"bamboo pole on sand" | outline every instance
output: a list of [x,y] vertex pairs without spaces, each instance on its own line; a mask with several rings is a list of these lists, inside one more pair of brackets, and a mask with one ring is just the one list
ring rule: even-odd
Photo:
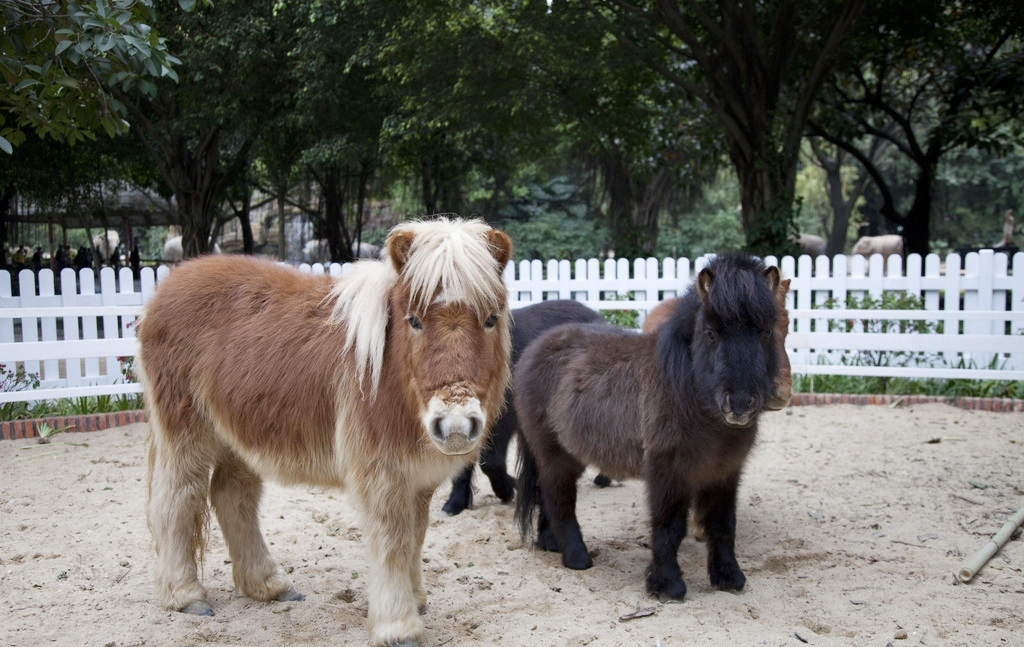
[[1024,522],[1024,506],[1012,515],[997,533],[993,537],[958,573],[960,580],[965,583],[970,582],[981,568],[997,553],[1002,546],[1006,544],[1014,533]]

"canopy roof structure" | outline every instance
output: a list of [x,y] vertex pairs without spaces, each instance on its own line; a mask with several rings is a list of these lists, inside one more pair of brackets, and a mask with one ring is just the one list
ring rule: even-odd
[[7,216],[8,222],[34,223],[51,223],[60,225],[67,229],[83,228],[92,229],[109,229],[177,225],[179,224],[177,207],[173,199],[167,200],[148,190],[133,188],[106,195],[103,200],[90,200],[78,206],[72,205],[65,208],[50,208],[16,200]]

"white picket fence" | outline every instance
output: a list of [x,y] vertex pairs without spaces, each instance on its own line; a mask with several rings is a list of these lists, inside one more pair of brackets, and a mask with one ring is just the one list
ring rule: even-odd
[[[792,322],[786,345],[795,373],[1013,380],[1024,379],[1024,252],[1011,258],[988,250],[964,256],[908,256],[905,269],[901,258],[825,257],[767,258],[792,280],[788,304]],[[40,378],[39,389],[13,391],[8,378],[0,395],[0,403],[98,395],[138,394],[141,385],[124,381],[121,358],[133,356],[138,351],[132,323],[168,268],[144,268],[136,281],[130,269],[91,271],[62,270],[56,291],[52,272],[23,272],[18,277],[18,296],[14,296],[10,273],[0,270],[0,366],[7,377],[19,368]],[[511,262],[504,272],[512,309],[552,298],[574,298],[598,310],[637,310],[642,317],[656,304],[683,291],[707,259],[647,259]],[[820,309],[829,298],[844,304],[847,295],[879,297],[888,291],[902,291],[923,298],[925,310],[885,311],[885,320],[923,320],[944,325],[941,334],[907,334],[833,330],[833,322],[881,318],[878,311]],[[867,366],[856,360],[868,351],[882,351],[902,359],[887,366]],[[340,274],[344,267],[303,266],[306,271]]]

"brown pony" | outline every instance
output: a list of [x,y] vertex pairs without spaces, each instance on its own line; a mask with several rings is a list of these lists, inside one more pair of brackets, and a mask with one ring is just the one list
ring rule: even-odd
[[157,554],[155,578],[160,603],[167,609],[202,615],[213,615],[197,573],[197,558],[201,561],[210,500],[229,548],[236,591],[259,601],[303,599],[270,555],[259,528],[258,511],[263,479],[351,490],[363,513],[372,566],[368,594],[368,623],[373,645],[415,644],[424,627],[419,611],[426,604],[420,562],[431,496],[438,485],[477,458],[482,441],[501,410],[509,376],[510,334],[502,272],[512,252],[509,237],[479,222],[441,219],[397,226],[388,236],[386,261],[361,261],[337,279],[305,274],[277,263],[240,256],[212,256],[190,261],[172,270],[145,308],[139,329],[142,382],[153,431],[150,452],[148,519]]
[[[791,365],[785,349],[785,342],[790,321],[786,304],[786,298],[790,288],[791,279],[785,279],[780,281],[775,290],[776,305],[778,316],[773,332],[779,372],[774,382],[772,391],[765,406],[766,410],[779,410],[787,407],[792,397],[792,384]],[[642,332],[646,334],[653,333],[670,318],[676,304],[676,299],[669,299],[660,303],[649,312],[643,323]]]

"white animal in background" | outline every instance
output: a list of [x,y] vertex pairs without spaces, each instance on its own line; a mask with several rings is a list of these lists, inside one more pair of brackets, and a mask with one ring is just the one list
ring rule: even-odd
[[113,230],[108,230],[104,233],[96,234],[92,239],[92,245],[94,250],[99,249],[99,253],[105,263],[120,243],[120,238],[118,232]]
[[303,248],[303,260],[309,263],[327,263],[330,259],[330,254],[328,244],[326,239],[314,239],[306,242]]
[[1009,209],[1004,212],[1004,217],[1003,236],[1000,242],[992,247],[996,249],[1003,248],[1011,245],[1015,221],[1012,209]]
[[795,240],[799,246],[802,254],[810,255],[812,258],[826,254],[826,242],[822,237],[810,234],[800,233]]
[[[182,235],[176,235],[167,238],[164,245],[163,252],[163,259],[165,263],[175,264],[183,260],[184,256],[182,240]],[[220,246],[215,243],[212,253],[217,254],[223,253]]]
[[[306,242],[303,248],[303,258],[306,262],[327,264],[331,260],[328,242],[326,239],[314,239]],[[380,258],[380,247],[369,243],[363,242],[357,244],[353,241],[352,246],[353,255],[358,259],[373,258]]]
[[181,235],[175,235],[167,238],[164,244],[163,251],[163,260],[168,263],[174,264],[183,260],[184,255]]
[[853,248],[852,253],[855,255],[859,254],[868,257],[874,254],[881,254],[883,258],[887,258],[891,255],[896,254],[901,255],[903,252],[903,238],[898,235],[883,235],[879,236],[864,236],[858,239]]

